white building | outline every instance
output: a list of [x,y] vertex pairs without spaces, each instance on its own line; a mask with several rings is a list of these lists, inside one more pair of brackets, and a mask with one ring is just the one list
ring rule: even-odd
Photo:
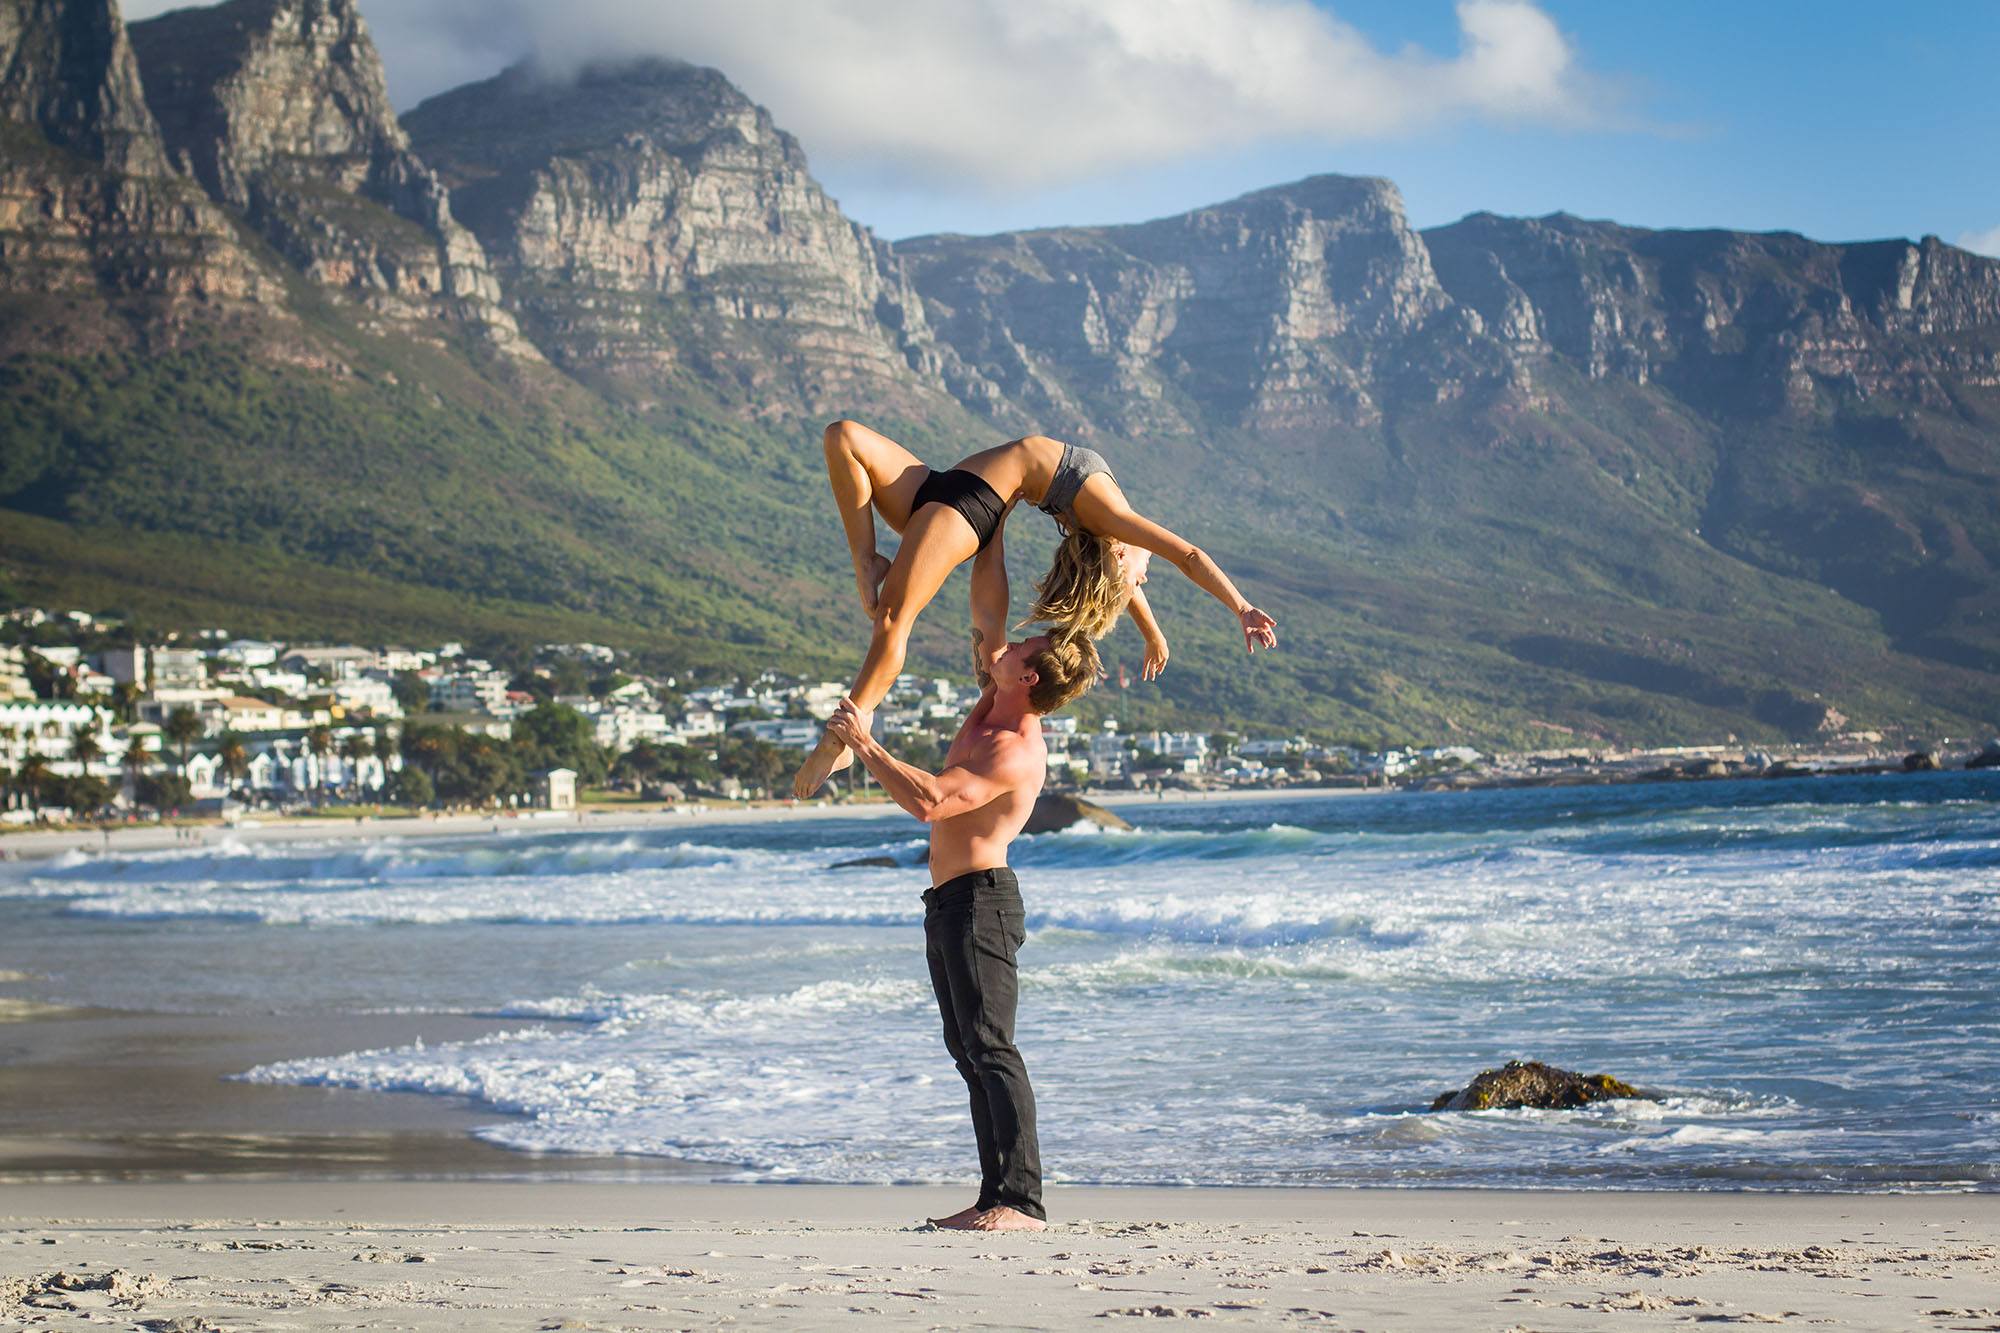
[[29,699],[33,697],[32,685],[26,673],[26,654],[20,647],[11,645],[0,646],[0,700],[17,699]]
[[206,680],[207,672],[204,657],[200,651],[192,649],[159,648],[152,653],[152,682],[155,688],[178,686],[198,686]]
[[1173,732],[1152,731],[1136,734],[1133,739],[1139,751],[1149,751],[1166,758],[1178,759],[1193,757],[1198,759],[1206,756],[1211,748],[1207,734],[1189,731]]
[[336,704],[351,712],[365,712],[382,717],[402,717],[403,711],[389,682],[367,677],[337,679],[328,689]]
[[180,708],[188,708],[199,714],[210,709],[222,700],[231,696],[231,692],[223,688],[203,686],[186,686],[164,687],[157,686],[138,701],[137,709],[140,720],[163,725],[170,714]]
[[658,744],[675,740],[674,729],[666,714],[658,710],[619,707],[601,710],[595,719],[595,735],[598,744],[617,752],[627,751],[642,740]]
[[377,669],[386,673],[397,674],[407,671],[417,671],[437,664],[438,657],[435,652],[409,649],[392,646],[383,650],[378,656]]
[[109,750],[111,743],[110,733],[96,709],[84,704],[59,700],[16,700],[0,702],[0,761],[15,769],[28,753],[37,753],[52,762],[69,759],[73,737],[79,727],[91,727],[98,734],[99,742]]
[[785,748],[810,749],[816,745],[824,729],[820,721],[813,719],[773,719],[740,722],[730,727],[730,734],[749,737]]
[[329,680],[337,681],[355,678],[378,665],[381,656],[374,650],[352,645],[298,646],[286,652],[280,664],[288,670],[303,673],[316,671]]
[[506,712],[508,678],[500,672],[463,671],[443,674],[431,682],[431,701],[433,708],[448,712],[481,712],[496,716]]
[[712,708],[696,706],[690,706],[684,710],[679,727],[681,734],[688,737],[701,737],[721,734],[725,730],[724,717]]
[[313,692],[313,686],[303,673],[259,667],[248,670],[249,683],[260,689],[271,690],[295,699],[303,699]]
[[243,667],[270,666],[276,662],[280,646],[270,642],[248,639],[238,639],[230,642],[220,649],[218,656]]
[[298,714],[279,705],[247,696],[227,696],[205,706],[205,717],[208,733],[212,735],[227,731],[245,732],[274,731],[305,725],[307,721]]

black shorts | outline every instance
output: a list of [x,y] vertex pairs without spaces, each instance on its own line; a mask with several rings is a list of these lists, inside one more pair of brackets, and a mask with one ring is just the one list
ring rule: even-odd
[[932,470],[913,497],[912,514],[930,502],[944,504],[958,512],[971,526],[978,540],[978,550],[983,551],[996,533],[1004,516],[1005,504],[994,490],[978,475],[968,470],[955,468],[943,471]]

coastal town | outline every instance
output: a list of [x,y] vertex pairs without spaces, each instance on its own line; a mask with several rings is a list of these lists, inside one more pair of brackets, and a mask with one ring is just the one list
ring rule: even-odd
[[[254,810],[300,813],[381,807],[572,810],[609,803],[771,800],[843,696],[844,685],[765,671],[747,679],[701,682],[644,672],[610,646],[547,642],[504,662],[449,641],[423,647],[265,641],[218,629],[139,636],[118,619],[73,609],[14,608],[0,619],[0,826],[167,817],[235,817]],[[1658,749],[1491,755],[1461,744],[1370,749],[1291,736],[1124,729],[1114,716],[1085,727],[1072,715],[1046,719],[1050,787],[1115,790],[1464,785],[1502,781],[1779,774],[1788,766],[1881,767],[1883,737],[1862,731],[1783,759],[1731,743]],[[913,762],[935,764],[977,692],[971,683],[906,673],[875,716],[876,734]],[[859,768],[838,776],[821,795],[843,799],[868,794]],[[1991,754],[1977,750],[1963,762],[1979,767]]]

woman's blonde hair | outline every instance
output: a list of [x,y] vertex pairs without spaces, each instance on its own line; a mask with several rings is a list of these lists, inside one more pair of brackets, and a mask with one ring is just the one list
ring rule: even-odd
[[1026,621],[1051,624],[1065,631],[1095,639],[1109,632],[1130,600],[1131,588],[1124,576],[1116,542],[1079,530],[1067,531],[1057,547],[1047,574],[1036,584],[1038,596]]

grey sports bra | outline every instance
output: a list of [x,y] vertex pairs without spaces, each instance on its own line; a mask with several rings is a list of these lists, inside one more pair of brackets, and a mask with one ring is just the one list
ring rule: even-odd
[[1062,455],[1042,502],[1037,507],[1054,519],[1067,530],[1075,530],[1078,526],[1073,510],[1074,502],[1084,483],[1089,477],[1101,473],[1111,476],[1111,470],[1102,456],[1095,451],[1064,442]]

